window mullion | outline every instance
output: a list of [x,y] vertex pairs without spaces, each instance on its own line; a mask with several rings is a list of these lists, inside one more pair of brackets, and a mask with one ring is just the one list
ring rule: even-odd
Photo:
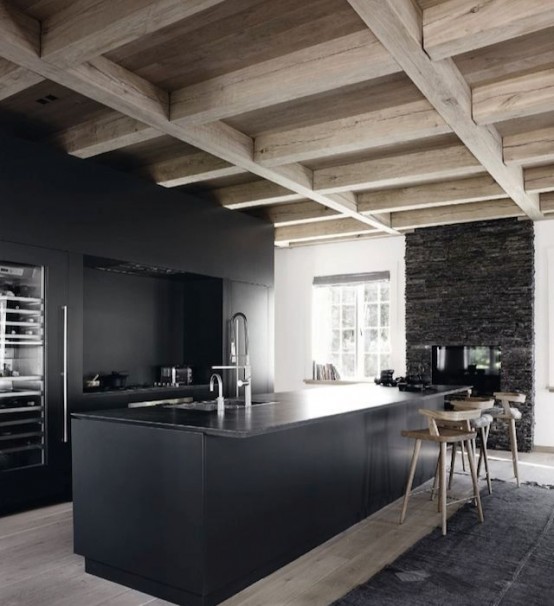
[[364,284],[357,285],[356,294],[356,361],[357,377],[364,377],[364,356],[363,352],[364,348],[364,340],[362,336],[363,324],[363,314],[364,310],[363,307],[364,299],[363,301]]
[[381,338],[381,306],[382,298],[381,287],[380,283],[377,289],[377,374],[381,374],[381,351],[382,347]]

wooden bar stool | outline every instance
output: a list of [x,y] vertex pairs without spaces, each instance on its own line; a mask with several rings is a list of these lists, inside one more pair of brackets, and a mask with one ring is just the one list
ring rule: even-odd
[[515,422],[520,420],[522,416],[521,412],[518,408],[510,406],[510,404],[523,404],[526,400],[525,394],[514,392],[495,392],[494,396],[501,404],[503,408],[495,407],[491,413],[495,419],[499,419],[507,422],[508,426],[514,473],[518,488],[520,485],[518,459],[518,451],[516,431],[516,427]]
[[481,414],[480,410],[452,411],[443,411],[420,409],[419,413],[427,417],[428,429],[406,430],[401,432],[401,436],[415,439],[414,450],[410,467],[400,520],[400,525],[404,522],[422,441],[431,441],[439,444],[439,508],[441,512],[442,528],[442,534],[445,535],[447,531],[446,512],[447,503],[446,498],[447,493],[446,476],[446,450],[447,444],[453,444],[465,443],[467,449],[474,494],[463,500],[476,499],[478,517],[481,522],[484,520],[478,486],[474,453],[474,441],[477,434],[469,428],[471,419],[478,418]]
[[[455,411],[471,410],[478,410],[480,416],[470,420],[470,428],[477,433],[480,439],[479,447],[480,451],[477,468],[477,476],[479,479],[482,465],[484,463],[485,471],[485,475],[489,494],[492,494],[492,486],[489,469],[487,446],[487,442],[491,424],[493,419],[492,415],[486,412],[494,407],[495,402],[493,398],[473,397],[468,397],[461,399],[454,399],[449,402]],[[452,454],[448,488],[451,487],[454,472],[457,449],[457,444],[452,445]],[[463,446],[462,448],[462,462],[464,457]]]

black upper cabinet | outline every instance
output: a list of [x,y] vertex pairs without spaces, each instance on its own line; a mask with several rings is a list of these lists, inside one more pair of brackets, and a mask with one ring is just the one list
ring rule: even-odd
[[272,286],[274,268],[273,225],[238,212],[226,209],[211,201],[159,186],[98,164],[91,160],[82,160],[45,147],[0,134],[0,199],[2,203],[2,219],[0,223],[0,239],[77,253],[222,278]]
[[65,253],[4,242],[0,242],[0,262],[16,270],[34,272],[36,285],[19,286],[17,280],[13,280],[14,287],[9,287],[9,277],[0,278],[3,294],[0,312],[4,319],[4,328],[0,338],[0,355],[3,359],[0,398],[0,512],[12,510],[24,504],[31,505],[67,494],[69,401],[64,384],[70,362],[66,347],[66,331],[68,259]]

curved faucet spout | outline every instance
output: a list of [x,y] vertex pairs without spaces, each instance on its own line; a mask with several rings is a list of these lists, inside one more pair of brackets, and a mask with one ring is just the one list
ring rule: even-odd
[[232,316],[231,325],[232,334],[231,337],[231,361],[237,363],[239,362],[240,356],[239,348],[238,331],[240,320],[242,319],[243,324],[244,352],[245,364],[249,365],[249,347],[248,324],[246,315],[242,312],[237,312]]
[[223,414],[224,410],[223,385],[223,383],[221,375],[215,373],[210,376],[210,391],[214,391],[215,384],[216,380],[218,384],[217,410],[219,414]]

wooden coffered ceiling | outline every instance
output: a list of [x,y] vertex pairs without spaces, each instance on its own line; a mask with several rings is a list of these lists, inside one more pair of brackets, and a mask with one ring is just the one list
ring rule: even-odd
[[171,187],[213,199],[227,208],[262,216],[275,224],[277,245],[393,235],[427,226],[506,217],[525,217],[537,221],[554,212],[554,0],[222,0],[0,0],[0,114],[23,136]]

